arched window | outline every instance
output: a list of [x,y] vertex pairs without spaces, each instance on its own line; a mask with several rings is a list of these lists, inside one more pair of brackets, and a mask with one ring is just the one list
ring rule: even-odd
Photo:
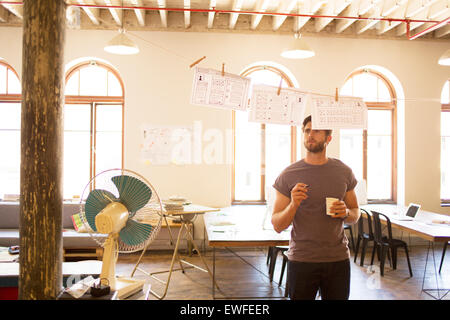
[[441,204],[450,205],[450,80],[447,80],[444,85],[442,90],[441,97],[441,190],[440,192]]
[[368,108],[368,130],[340,130],[340,159],[352,168],[358,180],[364,179],[367,183],[367,197],[370,202],[395,202],[397,197],[396,148],[396,95],[392,84],[379,72],[369,69],[365,69],[353,73],[347,79],[340,91],[340,95],[345,95],[362,97]]
[[108,65],[99,61],[91,60],[76,65],[67,72],[66,77],[64,119],[64,198],[68,199],[76,195],[80,196],[90,179],[104,170],[123,167],[123,150],[124,138],[123,131],[124,127],[123,118],[124,91],[123,84],[118,73]]
[[[273,124],[264,124],[248,122],[248,113],[233,111],[234,154],[232,182],[232,204],[257,203],[265,203],[267,199],[266,190],[271,187],[277,177],[285,167],[296,160],[296,127]],[[288,87],[293,87],[293,81],[281,69],[271,66],[260,65],[247,68],[240,76],[251,78],[252,84],[264,84],[276,86]]]
[[3,198],[5,194],[16,195],[20,195],[20,154],[21,102],[21,86],[18,75],[12,67],[4,61],[0,59],[0,140],[2,143],[2,154],[0,164],[0,198]]

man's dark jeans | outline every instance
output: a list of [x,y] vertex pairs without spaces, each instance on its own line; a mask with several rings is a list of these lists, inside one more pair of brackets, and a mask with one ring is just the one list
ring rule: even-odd
[[348,300],[350,291],[350,261],[347,259],[342,261],[317,263],[290,261],[288,262],[287,275],[289,297],[293,300],[314,300],[319,289],[322,300]]

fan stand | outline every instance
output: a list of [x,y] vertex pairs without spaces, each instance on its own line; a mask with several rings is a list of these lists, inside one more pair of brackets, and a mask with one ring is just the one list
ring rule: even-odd
[[104,252],[102,264],[102,271],[99,279],[107,279],[112,291],[117,291],[117,295],[118,299],[123,299],[142,290],[145,283],[145,281],[126,277],[116,276],[115,273],[115,267],[118,256],[118,234],[117,233],[113,234],[109,234],[104,244]]
[[[171,277],[173,271],[177,271],[181,270],[184,274],[184,269],[182,263],[186,264],[190,267],[198,269],[204,272],[208,272],[216,287],[220,292],[220,289],[215,280],[206,262],[201,254],[201,252],[197,246],[189,229],[188,223],[194,218],[195,214],[184,214],[180,215],[181,221],[181,226],[178,235],[176,243],[169,270],[162,271],[158,272],[150,273],[138,267],[147,247],[143,249],[142,253],[131,275],[132,278],[136,270],[138,270],[165,285],[164,293],[161,295],[150,289],[150,293],[160,300],[164,299],[167,293]],[[180,269],[174,269],[174,264],[177,259],[178,255],[178,249],[182,233],[185,229],[185,234],[191,242],[197,252],[203,263],[206,268],[206,270],[198,266],[188,262],[182,259],[178,258],[178,261],[180,265]],[[169,272],[168,277],[166,282],[154,276],[156,274],[165,273]],[[164,214],[164,219],[167,226],[171,236],[170,227]]]

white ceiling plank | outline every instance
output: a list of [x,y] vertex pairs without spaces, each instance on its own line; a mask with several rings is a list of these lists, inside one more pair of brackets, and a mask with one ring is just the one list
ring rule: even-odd
[[[360,20],[356,22],[356,34],[360,34],[366,31],[376,25],[379,21],[380,20]],[[367,18],[379,18],[381,13],[382,7],[380,6],[374,6],[367,14],[362,17]]]
[[[428,29],[427,32],[426,32],[417,38],[419,38],[424,35],[428,33],[433,31],[438,32],[438,30],[448,25],[449,24],[442,24],[438,25],[437,23],[425,23],[418,27],[415,31],[414,33],[410,33],[410,36],[413,37],[418,34]],[[444,12],[434,18],[437,21],[443,21],[449,18],[450,16],[450,12],[444,11],[442,11]],[[435,28],[432,27],[438,26]],[[433,28],[431,29],[428,28]]]
[[2,6],[12,13],[18,17],[18,18],[23,19],[23,7],[22,5],[10,4],[2,4]]
[[435,31],[435,37],[438,38],[445,36],[449,34],[450,34],[450,25],[448,24],[440,28]]
[[[380,21],[379,29],[378,27],[377,30],[377,34],[380,35],[396,27],[402,23],[401,21],[388,21],[382,20],[384,21]],[[406,11],[407,6],[406,2],[401,5],[390,15],[386,18],[400,19],[403,19]]]
[[[208,22],[207,26],[209,30],[210,29],[213,27],[214,17],[215,13],[213,12],[208,12]],[[216,5],[216,0],[210,0],[209,9],[214,9]]]
[[[163,27],[167,28],[167,11],[165,10],[159,10],[160,15],[161,19],[161,23]],[[157,3],[159,8],[166,8],[166,1],[164,0],[158,0]]]
[[[234,29],[237,22],[238,16],[239,18],[239,13],[231,13],[230,16],[229,27],[230,29]],[[232,11],[240,11],[242,7],[243,1],[244,0],[234,0],[233,2]]]
[[443,0],[437,2],[430,6],[430,8],[428,14],[428,19],[433,20],[438,20],[437,17],[438,17],[445,14],[450,14],[450,0]]
[[0,7],[0,22],[7,22],[8,18],[8,10],[6,8],[2,7]]
[[[329,1],[319,12],[319,14],[327,16],[336,16],[340,14],[351,2],[350,0],[336,0],[334,1]],[[319,32],[329,24],[333,19],[334,18],[319,18],[315,20],[315,32]]]
[[360,2],[358,15],[362,16],[363,15],[367,14],[373,7],[382,1],[383,0],[361,0]]
[[[420,20],[424,20],[426,19],[428,14],[428,10],[426,9],[424,10],[419,11],[410,19]],[[405,23],[401,23],[397,28],[397,36],[401,36],[407,33],[407,24]],[[410,30],[411,31],[419,27],[425,23],[422,22],[410,22],[409,26]]]
[[383,4],[382,9],[381,16],[385,17],[389,16],[397,10],[398,8],[407,3],[408,0],[385,0]]
[[[315,14],[322,6],[323,5],[329,1],[327,0],[304,0],[303,2],[299,3],[298,7],[298,11],[296,8],[294,11],[297,11],[298,14],[302,14],[311,15]],[[294,21],[293,30],[294,32],[298,32],[311,18],[312,17],[294,17]]]
[[[353,0],[353,2],[342,12],[342,16],[352,17],[354,16],[358,16],[360,8],[361,0]],[[336,22],[336,33],[340,33],[342,32],[357,20],[355,19],[338,19]]]
[[[255,12],[265,12],[267,9],[271,1],[269,0],[257,0],[256,5],[254,9]],[[258,14],[256,15],[252,15],[251,20],[251,29],[254,30],[256,29],[260,22],[263,16],[262,14]]]
[[[84,11],[94,25],[100,25],[99,16],[100,9],[98,8],[82,7]],[[77,2],[82,5],[84,4],[91,5],[95,5],[95,2],[92,0],[78,0]]]
[[[184,20],[185,28],[189,28],[191,24],[190,19],[190,11],[184,11]],[[190,0],[184,0],[184,9],[190,9],[191,5]]]
[[[135,14],[139,25],[141,26],[145,26],[145,10],[141,9],[134,9]],[[143,7],[143,5],[142,0],[131,0],[131,3],[135,6],[139,7]]]
[[[283,1],[280,1],[280,2],[279,6],[276,12],[279,13],[290,13],[294,9],[297,4],[297,0],[287,0]],[[286,19],[288,17],[285,15],[278,15],[273,17],[273,22],[272,27],[273,31],[274,31],[278,30]]]
[[[109,10],[113,18],[118,26],[121,26],[122,24],[122,15],[120,11],[120,9],[114,8],[109,8]],[[116,0],[104,0],[106,5],[111,6],[120,6],[121,4]]]

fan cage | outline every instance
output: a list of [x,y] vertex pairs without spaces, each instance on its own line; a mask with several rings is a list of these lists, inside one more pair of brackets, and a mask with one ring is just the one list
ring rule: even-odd
[[118,243],[118,253],[131,253],[136,252],[148,247],[154,240],[158,234],[161,228],[163,216],[162,202],[156,190],[150,182],[143,176],[129,169],[118,169],[117,168],[103,171],[93,177],[85,187],[80,200],[80,216],[83,223],[92,239],[102,248],[108,235],[106,234],[97,233],[91,229],[85,215],[85,201],[92,190],[97,189],[103,189],[112,193],[118,198],[118,191],[111,178],[118,175],[128,175],[141,180],[143,182],[149,187],[152,193],[151,197],[146,205],[140,209],[132,216],[130,212],[130,218],[141,223],[147,223],[152,226],[152,230],[148,238],[143,242],[137,245],[128,245],[121,241],[119,236]]

